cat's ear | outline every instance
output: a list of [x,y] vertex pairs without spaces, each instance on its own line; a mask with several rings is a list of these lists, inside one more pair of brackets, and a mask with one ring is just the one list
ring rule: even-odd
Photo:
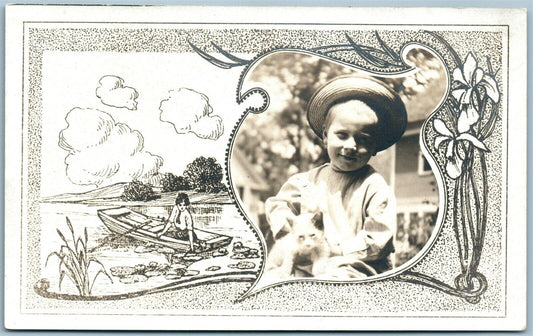
[[312,218],[314,225],[317,229],[322,230],[324,229],[323,219],[323,215],[322,212],[316,212]]

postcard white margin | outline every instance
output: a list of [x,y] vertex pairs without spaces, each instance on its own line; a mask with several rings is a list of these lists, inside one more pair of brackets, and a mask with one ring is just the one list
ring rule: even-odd
[[5,184],[5,326],[10,329],[87,329],[172,330],[176,328],[176,316],[152,316],[145,311],[136,316],[76,315],[68,316],[28,315],[18,306],[21,281],[21,265],[20,242],[22,233],[19,226],[23,213],[20,205],[25,196],[21,191],[25,169],[21,152],[23,144],[21,137],[22,127],[21,118],[24,77],[22,60],[23,34],[23,21],[87,22],[122,22],[211,22],[230,23],[247,22],[270,22],[300,24],[311,22],[318,23],[352,22],[356,24],[386,23],[392,25],[408,22],[414,24],[442,23],[447,25],[462,24],[506,24],[510,28],[509,61],[509,130],[509,164],[508,197],[507,275],[507,318],[482,318],[468,319],[423,317],[398,318],[393,316],[381,317],[298,317],[210,316],[208,311],[180,320],[180,329],[229,330],[398,330],[520,330],[526,327],[526,175],[526,151],[527,137],[526,104],[527,93],[526,12],[520,9],[393,8],[339,8],[300,7],[296,8],[190,7],[35,6],[9,5],[6,9],[6,76],[5,135],[6,141]]

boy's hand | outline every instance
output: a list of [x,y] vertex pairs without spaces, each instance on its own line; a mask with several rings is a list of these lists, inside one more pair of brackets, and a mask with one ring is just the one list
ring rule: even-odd
[[329,259],[320,259],[316,261],[315,261],[312,267],[312,273],[314,277],[322,275],[326,273],[327,264],[327,260]]
[[320,274],[333,275],[338,273],[338,269],[342,267],[350,264],[346,257],[342,256],[336,256],[325,259],[321,259],[315,262],[313,266],[313,273],[315,276]]
[[342,264],[340,259],[339,258],[341,257],[331,257],[329,258],[325,258],[317,260],[313,265],[312,270],[313,275],[330,274]]
[[326,268],[329,269],[335,269],[339,267],[344,264],[345,264],[345,258],[342,257],[344,256],[335,256],[333,257],[329,257],[331,258],[327,259]]

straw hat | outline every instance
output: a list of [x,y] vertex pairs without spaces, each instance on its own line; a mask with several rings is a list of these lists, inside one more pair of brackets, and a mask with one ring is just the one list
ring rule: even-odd
[[397,93],[390,88],[384,83],[370,77],[359,75],[350,75],[338,77],[326,83],[314,93],[309,102],[307,108],[307,117],[310,125],[314,132],[321,138],[323,137],[323,129],[327,114],[329,110],[334,104],[354,99],[363,101],[376,112],[378,119],[378,131],[376,135],[376,151],[381,151],[391,146],[399,140],[405,131],[407,124],[407,115],[405,106]]

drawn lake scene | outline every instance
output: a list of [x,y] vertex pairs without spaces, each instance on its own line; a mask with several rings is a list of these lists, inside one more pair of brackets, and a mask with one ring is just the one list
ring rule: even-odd
[[[42,141],[40,200],[40,240],[39,279],[33,289],[41,296],[59,299],[112,300],[203,283],[230,281],[254,282],[261,264],[261,244],[253,229],[243,218],[230,196],[224,173],[224,150],[230,135],[223,131],[232,125],[239,114],[228,113],[236,103],[215,85],[207,85],[202,81],[188,81],[191,62],[199,61],[197,56],[184,54],[175,55],[168,59],[161,53],[157,57],[180,65],[169,72],[167,62],[150,62],[150,69],[138,69],[135,65],[139,60],[129,54],[111,56],[99,53],[97,57],[74,58],[68,53],[59,53],[46,67],[65,70],[57,73],[64,74],[67,68],[79,69],[80,62],[89,62],[98,72],[82,72],[70,79],[77,82],[76,87],[60,84],[61,89],[45,96]],[[53,72],[46,80],[64,83],[69,81]],[[159,78],[161,85],[153,85],[147,78]],[[64,99],[72,95],[77,95],[78,99]]]
[[[42,247],[42,280],[36,286],[38,293],[48,296],[55,296],[51,293],[74,295],[79,294],[74,282],[66,279],[71,276],[66,267],[60,265],[60,258],[52,248],[66,245],[57,230],[61,231],[65,239],[70,243],[82,236],[86,228],[88,239],[86,249],[91,258],[96,261],[88,267],[89,296],[103,298],[119,294],[127,297],[129,293],[137,293],[175,283],[185,284],[199,280],[208,281],[218,275],[239,275],[252,282],[254,273],[258,271],[260,264],[260,243],[249,226],[245,223],[226,193],[209,194],[194,192],[188,192],[191,202],[191,211],[195,229],[230,237],[221,243],[223,246],[212,248],[206,247],[193,251],[176,250],[159,244],[142,241],[131,237],[142,228],[133,228],[121,234],[112,232],[98,216],[98,211],[108,209],[127,209],[137,214],[163,221],[168,218],[172,210],[175,192],[163,192],[158,199],[145,202],[126,202],[117,197],[108,197],[124,188],[125,183],[104,187],[96,193],[68,194],[47,198],[41,203],[42,231],[42,240],[48,243]],[[71,235],[66,219],[68,218],[74,231],[74,239]],[[97,194],[106,198],[88,198]]]

